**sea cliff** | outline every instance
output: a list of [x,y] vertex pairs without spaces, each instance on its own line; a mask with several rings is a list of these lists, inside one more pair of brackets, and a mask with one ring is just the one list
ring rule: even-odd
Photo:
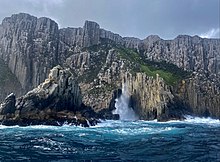
[[[74,95],[77,99],[78,103],[82,103],[91,108],[96,113],[105,113],[106,117],[111,115],[111,111],[115,109],[115,99],[121,96],[122,84],[127,84],[130,95],[130,105],[141,119],[149,120],[156,119],[163,121],[174,119],[182,119],[184,114],[188,113],[201,116],[208,116],[220,118],[220,92],[219,78],[220,68],[220,39],[205,39],[195,36],[179,35],[173,40],[163,40],[158,36],[152,35],[143,40],[131,37],[122,37],[119,35],[101,28],[96,22],[86,21],[83,27],[75,28],[65,28],[59,29],[58,24],[54,21],[46,17],[38,18],[24,13],[20,13],[4,19],[0,25],[0,60],[4,66],[1,66],[0,71],[7,71],[9,75],[8,81],[0,81],[1,101],[12,92],[18,97],[23,96],[24,99],[31,94],[31,90],[36,88],[44,82],[53,67],[60,65],[65,69],[69,68],[69,70],[74,77],[74,81],[78,82],[81,95]],[[11,95],[4,101],[14,100]],[[61,100],[66,101],[65,96],[59,95]],[[68,97],[68,102],[74,100],[75,103],[76,98],[72,99]],[[19,103],[25,103],[21,98]],[[52,104],[47,107],[53,108]],[[39,108],[35,105],[36,111]],[[15,78],[13,83],[11,78]],[[80,102],[78,98],[83,98]]]

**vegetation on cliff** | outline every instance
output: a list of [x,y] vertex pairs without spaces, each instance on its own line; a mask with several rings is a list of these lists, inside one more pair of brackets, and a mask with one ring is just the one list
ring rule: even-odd
[[157,74],[164,79],[165,82],[169,85],[175,85],[179,81],[187,77],[190,73],[182,69],[171,63],[168,63],[164,61],[159,61],[161,62],[156,61],[152,61],[143,57],[140,53],[137,52],[133,49],[126,48],[122,47],[118,47],[116,48],[119,53],[120,57],[125,59],[132,63],[132,65],[133,67],[130,66],[131,71],[136,72],[143,72],[147,74],[145,75],[152,76],[153,76],[155,79]]
[[[157,36],[149,36],[145,39],[141,40],[137,38],[129,37],[122,37],[119,35],[103,29],[95,22],[86,21],[82,28],[67,28],[59,29],[57,23],[50,19],[46,18],[39,18],[26,14],[22,13],[13,15],[3,20],[0,30],[0,58],[4,60],[0,65],[0,101],[7,96],[10,92],[14,92],[18,97],[36,87],[46,79],[50,69],[59,64],[70,69],[76,79],[80,84],[82,91],[84,103],[98,108],[97,109],[108,108],[111,100],[113,91],[120,89],[121,85],[126,77],[125,75],[130,76],[130,86],[134,87],[131,96],[138,91],[142,92],[145,88],[145,93],[139,94],[137,100],[141,99],[154,107],[164,107],[163,103],[167,105],[164,101],[163,92],[167,92],[167,101],[175,96],[180,96],[184,102],[190,106],[196,114],[203,114],[204,110],[212,116],[219,113],[219,93],[219,81],[220,63],[219,58],[220,48],[220,39],[203,39],[197,36],[192,37],[183,35],[171,40],[164,40]],[[179,80],[183,80],[181,87],[176,86]],[[192,71],[195,77],[188,72]],[[23,94],[18,95],[19,91]],[[154,101],[157,97],[157,102]],[[171,85],[173,87],[171,92]],[[148,113],[155,113],[153,111]]]
[[101,52],[101,53],[100,57],[96,58],[97,67],[93,66],[89,71],[87,75],[86,75],[90,82],[95,77],[102,64],[105,60],[106,54],[110,49],[115,49],[118,53],[119,59],[121,59],[125,60],[125,63],[129,71],[134,74],[138,72],[144,72],[147,76],[151,76],[155,78],[158,73],[161,78],[163,78],[165,82],[169,85],[174,85],[180,81],[180,80],[184,79],[190,75],[190,72],[184,70],[171,63],[170,63],[163,61],[153,61],[146,58],[135,50],[134,49],[126,48],[120,45],[117,45],[111,42],[106,42],[106,39],[105,41],[98,45],[94,45],[89,47],[83,48],[83,51],[96,52]]

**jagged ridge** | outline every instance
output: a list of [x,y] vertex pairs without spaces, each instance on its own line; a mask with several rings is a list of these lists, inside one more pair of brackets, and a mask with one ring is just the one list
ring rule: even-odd
[[[213,81],[213,90],[204,93],[202,88],[196,88],[196,86],[190,90],[188,84],[196,84],[197,82],[194,77],[191,81],[186,81],[184,86],[172,93],[177,95],[184,100],[189,107],[197,114],[202,114],[207,112],[212,115],[219,111],[219,107],[216,103],[220,102],[218,81],[220,69],[220,39],[203,39],[197,36],[192,37],[183,35],[179,36],[173,40],[164,40],[156,36],[150,36],[143,40],[136,38],[122,37],[109,31],[100,28],[98,24],[94,22],[86,21],[83,28],[70,28],[58,29],[58,25],[53,20],[46,18],[38,18],[22,13],[4,19],[0,27],[0,56],[9,67],[12,72],[16,75],[24,90],[26,92],[41,83],[46,77],[52,67],[58,64],[69,66],[81,80],[81,85],[82,89],[91,88],[95,82],[99,82],[101,77],[102,86],[106,82],[105,90],[101,93],[106,93],[118,88],[122,80],[111,76],[120,76],[119,74],[123,73],[128,69],[119,69],[123,63],[122,59],[116,60],[117,56],[114,50],[110,49],[107,53],[102,51],[91,53],[86,51],[82,54],[82,48],[100,44],[104,41],[108,44],[114,44],[122,46],[124,48],[134,49],[144,59],[144,63],[153,63],[156,67],[161,64],[155,63],[155,61],[159,62],[164,61],[174,64],[180,68],[190,71],[194,71],[198,75],[203,75],[202,80],[197,84],[207,87],[207,84],[203,84],[203,80],[210,80],[211,77]],[[214,96],[215,104],[210,100],[203,101],[201,97],[197,97],[203,95],[207,97]],[[107,106],[103,98],[96,98],[100,100],[100,107],[106,108]],[[142,63],[142,72],[149,74],[149,69]],[[102,58],[98,64],[91,62],[91,58]],[[86,84],[83,80],[87,75],[91,76]],[[167,73],[161,75],[166,81]],[[195,100],[189,99],[193,96],[197,96]],[[111,98],[111,94],[105,94],[109,98]],[[153,75],[160,73],[157,70]],[[98,83],[96,89],[100,89]],[[89,69],[90,73],[84,72]],[[100,73],[99,68],[103,71]],[[97,80],[96,75],[98,76],[99,80]],[[134,62],[139,61],[134,59]],[[199,106],[203,108],[198,109]],[[107,66],[103,66],[105,63]]]

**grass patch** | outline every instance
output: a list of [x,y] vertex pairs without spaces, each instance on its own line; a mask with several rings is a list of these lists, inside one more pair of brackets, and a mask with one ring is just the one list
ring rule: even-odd
[[162,70],[153,70],[147,66],[145,65],[141,65],[141,72],[143,72],[147,74],[145,75],[152,76],[155,78],[157,73],[158,74],[159,74],[160,77],[163,78],[166,83],[166,84],[170,85],[174,85],[175,84],[180,80],[183,79],[178,75],[176,75],[170,72]]
[[[113,49],[115,49],[118,53],[120,58],[126,60],[125,64],[130,70],[132,74],[134,74],[138,72],[143,72],[148,76],[152,76],[155,78],[157,73],[158,75],[164,79],[165,83],[169,85],[174,85],[179,81],[183,79],[184,79],[190,75],[190,73],[182,69],[171,63],[168,63],[164,61],[157,62],[159,61],[152,61],[147,59],[142,55],[133,49],[123,47],[123,46],[113,43],[109,40],[107,39],[103,39],[100,44],[89,47],[84,48],[83,50],[92,52],[91,51],[95,52],[102,51],[106,54],[104,56],[106,57],[108,50]],[[90,81],[94,78],[98,71],[96,70],[100,68],[98,65],[97,69],[91,69],[89,70],[91,71],[86,74],[89,79],[87,80]],[[96,61],[99,66],[102,61],[103,61],[104,57],[103,57],[101,61],[99,57]]]
[[179,81],[182,79],[186,78],[190,73],[185,71],[182,69],[173,64],[165,62],[165,61],[158,62],[152,61],[146,59],[138,53],[132,49],[125,48],[121,47],[116,47],[116,49],[118,52],[121,58],[125,59],[132,63],[132,65],[130,65],[130,69],[134,72],[132,73],[139,72],[144,72],[146,75],[156,77],[156,74],[159,74],[160,77],[164,79],[165,83],[169,85],[174,85]]

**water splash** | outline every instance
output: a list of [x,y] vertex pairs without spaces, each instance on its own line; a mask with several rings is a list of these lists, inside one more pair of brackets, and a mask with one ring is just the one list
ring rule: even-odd
[[214,119],[210,117],[204,118],[206,117],[199,117],[195,116],[185,115],[185,119],[186,118],[184,122],[189,123],[195,124],[199,124],[214,125],[218,125],[219,127],[220,123],[220,120],[218,119]]
[[137,116],[132,108],[132,107],[129,106],[129,101],[130,97],[128,92],[126,84],[123,84],[122,89],[122,93],[120,97],[116,99],[116,101],[115,105],[116,109],[113,112],[113,114],[119,114],[120,118],[120,120],[129,120],[131,121],[138,120],[138,116]]

